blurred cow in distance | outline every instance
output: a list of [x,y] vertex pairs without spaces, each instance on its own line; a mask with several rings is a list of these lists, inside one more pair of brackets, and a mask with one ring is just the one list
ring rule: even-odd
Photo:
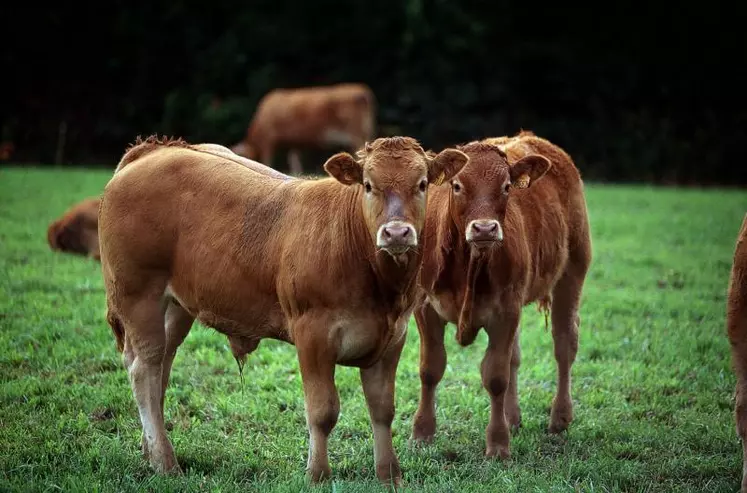
[[52,250],[91,257],[96,260],[100,260],[98,234],[98,210],[100,202],[100,197],[90,197],[72,206],[61,217],[49,225],[47,232],[47,240]]
[[364,84],[352,83],[343,83],[334,85],[289,89],[281,88],[270,91],[260,100],[244,139],[230,148],[235,153],[253,160],[257,160],[268,166],[272,166],[272,159],[278,147],[288,147],[288,166],[291,174],[300,175],[303,171],[298,149],[326,149],[342,147],[354,152],[375,137],[376,111],[376,101],[372,90]]
[[14,150],[15,150],[13,142],[0,142],[0,161],[8,161],[12,155]]

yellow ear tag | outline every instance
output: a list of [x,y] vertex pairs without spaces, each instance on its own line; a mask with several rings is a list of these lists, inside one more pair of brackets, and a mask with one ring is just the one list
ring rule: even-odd
[[513,183],[513,187],[520,189],[524,189],[528,188],[529,184],[530,178],[528,174],[523,174],[518,177],[518,179]]
[[445,178],[445,174],[443,171],[439,176],[433,183],[434,185],[438,186],[442,184]]

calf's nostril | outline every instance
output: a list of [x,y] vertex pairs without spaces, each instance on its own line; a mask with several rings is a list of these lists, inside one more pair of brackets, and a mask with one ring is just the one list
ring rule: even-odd
[[475,233],[483,234],[496,232],[498,225],[496,222],[482,223],[475,222],[471,224]]
[[406,227],[388,227],[384,229],[384,236],[386,240],[403,239],[407,238],[410,233],[410,228]]

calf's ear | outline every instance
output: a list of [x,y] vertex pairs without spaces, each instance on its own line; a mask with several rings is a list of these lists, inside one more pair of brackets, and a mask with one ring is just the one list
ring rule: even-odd
[[528,188],[536,181],[543,177],[552,166],[552,164],[546,157],[536,154],[532,154],[524,157],[510,166],[510,178],[514,187],[519,188]]
[[469,162],[469,157],[464,153],[456,149],[450,148],[442,151],[434,157],[427,155],[428,163],[428,180],[430,184],[439,185],[451,179],[462,170],[462,168]]
[[350,185],[362,182],[363,178],[362,167],[349,153],[341,152],[329,158],[324,165],[324,168],[327,173],[341,183],[346,185]]

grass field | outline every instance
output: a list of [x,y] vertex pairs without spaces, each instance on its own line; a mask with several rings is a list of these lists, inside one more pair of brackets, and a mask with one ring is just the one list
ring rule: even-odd
[[[413,449],[407,443],[419,393],[417,332],[413,320],[397,378],[395,444],[404,472],[404,488],[413,491],[737,491],[741,475],[741,448],[734,430],[732,411],[734,382],[724,324],[726,288],[736,234],[747,206],[747,192],[706,191],[589,185],[587,198],[591,217],[594,259],[584,292],[579,354],[572,374],[576,418],[567,434],[552,437],[545,432],[555,379],[552,339],[534,305],[524,309],[521,338],[523,357],[519,387],[524,426],[512,440],[513,459],[507,463],[482,459],[489,404],[477,370],[487,340],[483,333],[472,347],[459,349],[450,329],[447,336],[448,368],[439,392],[437,441],[429,448]],[[243,386],[224,337],[210,329],[195,328],[177,355],[166,400],[166,416],[177,455],[186,475],[166,478],[153,476],[140,454],[140,424],[128,381],[105,319],[104,289],[98,263],[80,257],[50,252],[45,240],[46,226],[76,200],[99,193],[111,174],[107,171],[4,168],[0,176],[0,491],[301,491],[386,491],[374,481],[371,431],[357,370],[339,367],[337,377],[342,412],[329,444],[334,482],[310,489],[304,478],[307,443],[300,376],[293,346],[265,340],[246,363]]]

